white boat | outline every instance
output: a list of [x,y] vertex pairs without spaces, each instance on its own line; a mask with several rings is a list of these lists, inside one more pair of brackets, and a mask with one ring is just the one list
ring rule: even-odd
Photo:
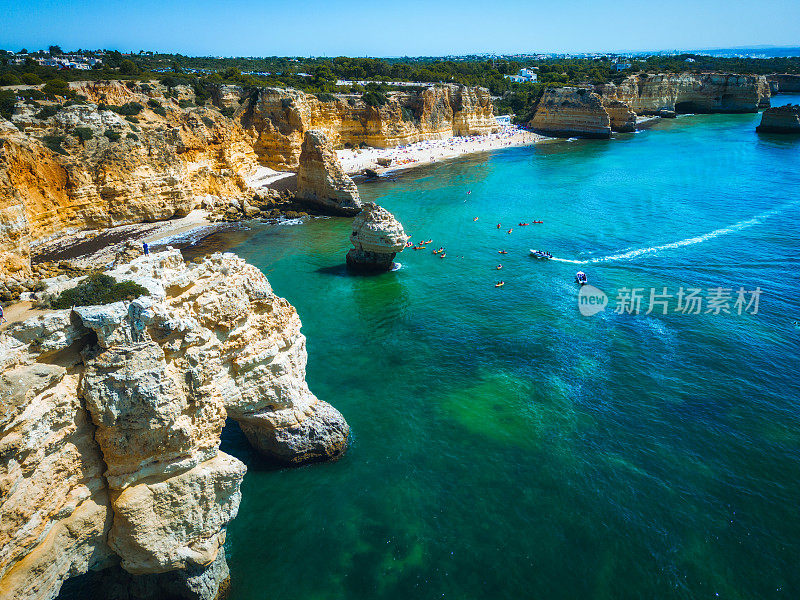
[[575,278],[575,282],[581,285],[588,283],[588,279],[586,274],[584,272],[580,271],[576,273]]
[[554,257],[552,255],[551,253],[543,251],[530,249],[530,255],[535,258],[544,260],[548,260]]

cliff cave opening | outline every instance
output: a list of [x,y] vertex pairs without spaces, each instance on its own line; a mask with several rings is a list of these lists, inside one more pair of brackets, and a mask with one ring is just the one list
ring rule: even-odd
[[250,443],[241,428],[238,422],[231,418],[227,418],[221,436],[220,450],[242,461],[247,467],[248,471],[270,471],[279,470],[287,467],[286,463],[270,458],[262,454],[255,448]]
[[683,101],[675,103],[675,113],[680,114],[692,114],[708,112],[706,108],[702,107],[701,105],[696,102],[692,101]]

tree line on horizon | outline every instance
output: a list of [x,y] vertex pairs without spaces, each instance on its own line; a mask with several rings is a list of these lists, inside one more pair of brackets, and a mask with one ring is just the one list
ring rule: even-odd
[[[331,100],[334,93],[360,93],[368,104],[379,105],[386,102],[386,91],[410,88],[393,86],[391,82],[417,82],[421,84],[450,83],[489,88],[499,114],[516,114],[523,117],[529,113],[547,86],[589,84],[621,81],[626,76],[639,72],[694,72],[717,71],[760,74],[776,73],[800,73],[800,57],[756,58],[732,57],[716,57],[694,54],[644,56],[625,60],[629,67],[618,71],[614,57],[582,58],[534,58],[523,60],[474,58],[461,60],[434,57],[400,58],[325,57],[319,58],[285,57],[193,57],[176,54],[149,53],[123,54],[117,51],[102,51],[102,63],[89,70],[65,70],[38,64],[33,57],[65,55],[58,45],[30,54],[22,64],[12,64],[13,53],[0,50],[0,86],[44,84],[43,96],[64,95],[67,81],[107,79],[142,81],[158,80],[170,89],[181,84],[192,86],[201,102],[207,99],[210,85],[231,84],[249,88],[269,86],[294,88],[315,94],[323,101]],[[506,77],[526,68],[537,68],[538,83],[514,83]],[[96,55],[91,51],[77,51],[69,54]],[[354,82],[344,86],[338,85],[339,80]]]

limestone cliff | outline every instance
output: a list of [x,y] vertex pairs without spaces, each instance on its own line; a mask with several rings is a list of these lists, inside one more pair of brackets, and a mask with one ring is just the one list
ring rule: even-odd
[[226,416],[237,420],[256,447],[276,460],[293,463],[337,457],[346,448],[349,430],[339,412],[313,395],[305,382],[305,341],[295,309],[273,293],[264,275],[232,254],[210,256],[198,264],[186,265],[176,250],[138,258],[110,273],[118,279],[132,279],[148,288],[151,295],[109,305],[53,311],[29,319],[0,335],[0,395],[0,444],[3,459],[0,470],[0,597],[10,600],[54,599],[65,579],[96,569],[116,568],[139,577],[128,580],[131,586],[167,590],[179,598],[214,599],[227,573],[222,550],[226,525],[237,513],[245,465],[218,449]]
[[779,133],[800,134],[800,105],[786,105],[784,106],[769,108],[762,113],[762,118],[761,123],[757,126],[756,131],[763,133]]
[[684,73],[680,74],[640,74],[628,76],[618,84],[609,83],[595,86],[593,90],[585,88],[551,88],[546,90],[539,102],[533,117],[528,125],[538,132],[559,137],[577,136],[607,138],[612,131],[627,132],[636,130],[636,115],[675,116],[675,113],[732,113],[755,112],[770,105],[770,87],[765,76],[716,73],[699,74]]
[[[337,96],[328,102],[296,90],[268,88],[247,92],[238,86],[221,85],[210,90],[212,104],[193,106],[197,99],[191,86],[167,87],[157,83],[95,81],[71,84],[85,101],[46,104],[55,114],[41,115],[41,107],[18,101],[11,123],[0,117],[0,278],[27,274],[31,244],[64,231],[160,220],[183,215],[205,203],[202,198],[253,199],[254,189],[247,183],[259,167],[269,166],[282,170],[298,170],[305,131],[322,130],[333,145],[391,146],[419,140],[491,132],[497,127],[488,90],[453,85],[433,86],[418,92],[390,93],[384,106],[368,106],[359,95]],[[141,106],[139,114],[123,116],[118,108],[132,103]],[[237,111],[231,118],[223,115],[220,109]]]
[[775,74],[767,76],[767,80],[775,85],[776,91],[778,93],[795,93],[800,92],[800,74]]
[[361,202],[357,187],[351,178],[344,172],[332,147],[324,132],[311,130],[305,132],[299,163],[297,178],[297,199],[310,203],[328,212],[354,217],[361,209]]
[[710,73],[700,74],[683,73],[679,74],[640,74],[628,76],[618,85],[609,83],[595,87],[597,93],[605,99],[621,101],[637,114],[648,115],[657,115],[664,110],[680,113],[734,113],[755,112],[761,107],[768,106],[770,93],[768,84],[764,76],[752,75],[737,75],[722,73]]
[[600,96],[589,89],[583,88],[565,87],[563,88],[549,88],[545,90],[542,97],[539,101],[533,117],[527,125],[538,133],[550,136],[561,137],[611,138],[611,120]]
[[211,108],[168,110],[164,118],[145,107],[134,124],[115,113],[92,104],[62,106],[42,124],[47,128],[29,128],[24,125],[29,119],[23,111],[15,115],[15,123],[25,129],[24,133],[6,120],[0,120],[0,272],[12,273],[25,267],[31,243],[69,229],[99,228],[128,223],[160,220],[187,214],[198,204],[198,197],[208,194],[240,198],[253,195],[243,176],[259,166],[244,131],[232,121]]
[[324,131],[334,146],[348,145],[357,147],[363,144],[375,147],[391,147],[427,139],[442,139],[450,137],[490,133],[498,128],[488,90],[455,85],[430,86],[420,92],[393,92],[388,94],[386,105],[370,106],[358,95],[339,95],[324,101],[313,95],[294,90],[271,88],[262,89],[246,100],[241,111],[241,122],[255,138],[254,148],[262,164],[280,170],[293,170],[297,168],[305,132],[312,129]]
[[383,272],[391,270],[395,256],[404,249],[409,238],[405,233],[402,226],[389,211],[373,203],[369,202],[364,205],[361,213],[354,219],[350,238],[353,248],[349,250],[346,259],[348,267],[354,271],[365,272]]
[[602,103],[609,116],[611,130],[615,132],[632,132],[636,130],[637,116],[635,112],[631,110],[629,106],[623,102],[616,100],[607,100]]

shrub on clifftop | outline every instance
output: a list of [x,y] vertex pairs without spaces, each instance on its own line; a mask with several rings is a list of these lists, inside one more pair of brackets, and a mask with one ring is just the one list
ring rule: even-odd
[[82,143],[88,140],[93,138],[93,132],[91,128],[85,127],[75,127],[74,134]]
[[67,82],[61,79],[55,78],[48,81],[44,86],[42,90],[43,94],[49,98],[53,98],[56,96],[65,96],[69,95],[69,86]]
[[63,291],[50,305],[55,309],[70,308],[74,306],[82,306],[101,305],[123,300],[132,300],[141,296],[149,296],[148,290],[135,282],[129,281],[118,282],[111,276],[101,273],[95,273],[90,275],[76,287]]
[[16,102],[16,96],[12,91],[2,90],[0,93],[0,117],[10,120],[13,114]]
[[147,103],[148,107],[156,114],[164,117],[166,116],[166,112],[165,108],[161,104],[161,103],[154,99],[150,99]]

